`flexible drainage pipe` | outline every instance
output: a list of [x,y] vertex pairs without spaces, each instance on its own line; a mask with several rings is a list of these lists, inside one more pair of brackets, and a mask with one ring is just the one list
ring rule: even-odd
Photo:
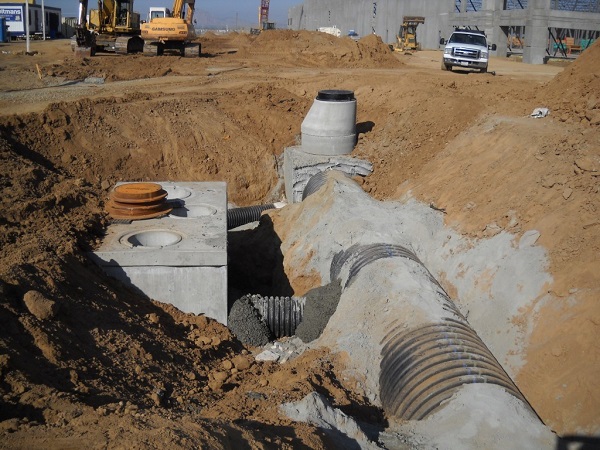
[[259,220],[263,212],[268,210],[282,208],[286,204],[278,202],[273,204],[255,205],[246,207],[232,208],[228,209],[227,214],[227,228],[232,229]]
[[251,297],[251,302],[267,325],[272,334],[277,338],[294,335],[296,328],[302,320],[304,307],[305,303],[305,299],[300,297],[264,297],[256,295]]

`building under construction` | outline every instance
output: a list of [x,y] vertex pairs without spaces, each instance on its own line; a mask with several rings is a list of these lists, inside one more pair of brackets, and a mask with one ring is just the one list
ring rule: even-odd
[[600,36],[600,0],[371,0],[307,0],[301,4],[290,8],[288,15],[288,28],[296,30],[300,29],[315,30],[321,27],[336,26],[345,32],[353,29],[361,35],[377,34],[387,43],[394,43],[404,16],[425,16],[425,23],[419,25],[418,39],[421,47],[425,49],[441,48],[440,39],[449,37],[454,28],[463,27],[485,31],[489,41],[497,45],[496,56],[507,56],[513,54],[521,54],[525,63],[541,64],[552,58],[575,58]]

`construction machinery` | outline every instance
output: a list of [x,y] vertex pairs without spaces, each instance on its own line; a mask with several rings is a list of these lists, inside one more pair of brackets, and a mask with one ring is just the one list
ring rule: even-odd
[[276,28],[274,22],[269,22],[269,12],[270,0],[261,0],[261,5],[259,9],[259,29],[262,31]]
[[98,52],[106,51],[124,54],[142,52],[144,43],[140,35],[140,15],[133,11],[133,0],[99,0],[98,9],[88,10],[88,0],[80,0],[78,21],[74,36],[71,41],[72,48],[77,55],[83,57],[93,56]]
[[270,0],[262,0],[259,8],[258,23],[258,28],[251,28],[250,31],[251,34],[256,35],[260,34],[263,31],[268,30],[275,29],[275,22],[269,22],[269,12]]
[[192,42],[196,37],[193,17],[194,15],[195,0],[175,0],[172,8],[172,12],[171,16],[163,17],[154,17],[148,22],[141,25],[141,36],[144,40],[143,53],[149,56],[163,55],[165,51],[170,52],[175,52],[180,55],[186,57],[198,57],[201,53],[201,44]]
[[153,19],[158,18],[163,18],[172,16],[171,15],[171,10],[165,7],[150,7],[149,9],[148,18],[147,22],[151,22]]
[[420,16],[404,16],[403,21],[398,34],[397,35],[397,42],[394,47],[394,50],[399,52],[420,50],[420,45],[417,40],[417,28],[419,24],[423,24],[425,22],[425,18]]

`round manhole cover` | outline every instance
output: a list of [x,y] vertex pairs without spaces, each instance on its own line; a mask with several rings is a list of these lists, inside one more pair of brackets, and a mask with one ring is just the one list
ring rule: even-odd
[[129,233],[123,236],[120,240],[121,243],[129,247],[140,247],[159,248],[174,245],[178,243],[182,240],[182,236],[179,233],[168,230],[147,230],[149,231],[144,231]]
[[195,218],[214,215],[218,210],[212,206],[208,205],[191,205],[173,209],[170,214],[172,216],[184,218]]
[[338,90],[332,89],[330,90],[321,90],[319,91],[316,99],[323,101],[351,101],[355,100],[354,96],[354,92],[349,90]]
[[164,185],[163,188],[168,194],[167,198],[170,200],[184,199],[190,197],[192,193],[190,189],[183,187],[175,185]]

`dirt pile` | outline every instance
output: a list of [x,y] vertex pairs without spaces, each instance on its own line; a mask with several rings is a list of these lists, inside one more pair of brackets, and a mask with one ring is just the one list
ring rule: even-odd
[[578,122],[596,127],[600,126],[600,41],[596,41],[593,45],[586,49],[578,59],[544,87],[541,92],[541,97],[546,100],[552,111],[561,122],[569,123]]
[[[159,94],[127,94],[121,98],[106,98],[51,104],[42,114],[31,114],[2,120],[0,128],[33,151],[37,152],[56,166],[62,166],[74,177],[87,179],[97,187],[106,190],[119,180],[194,180],[201,174],[204,180],[226,180],[230,185],[230,200],[240,206],[266,196],[276,183],[276,156],[295,139],[291,126],[281,127],[277,125],[283,112],[291,122],[300,123],[309,101],[274,87],[260,86],[236,94],[240,103],[232,104],[227,100],[232,93],[227,90],[202,96],[169,97]],[[257,171],[241,172],[240,167],[255,167]],[[256,107],[266,112],[260,115],[250,114]]]
[[384,44],[379,36],[371,35],[364,38],[357,42],[347,37],[339,38],[326,33],[319,32],[284,30],[276,30],[261,33],[247,50],[240,51],[241,56],[249,55],[256,56],[277,56],[280,63],[297,65],[302,67],[353,68],[389,68],[400,67],[401,63],[395,57],[388,46]]
[[[0,260],[3,270],[0,285],[0,365],[1,387],[0,430],[3,448],[42,446],[46,448],[62,448],[66,439],[76,447],[91,440],[96,448],[118,441],[125,446],[203,446],[226,449],[232,442],[260,442],[259,446],[327,448],[327,438],[310,426],[293,424],[278,414],[276,406],[285,401],[298,401],[318,385],[321,390],[328,384],[341,405],[358,410],[363,401],[340,386],[328,356],[313,353],[286,366],[283,373],[276,363],[255,363],[253,357],[225,327],[206,317],[184,314],[167,305],[145,299],[104,276],[84,255],[104,228],[100,196],[84,178],[74,178],[44,158],[1,139],[0,152],[3,187],[0,246]],[[243,411],[243,423],[237,424],[239,411]]]

